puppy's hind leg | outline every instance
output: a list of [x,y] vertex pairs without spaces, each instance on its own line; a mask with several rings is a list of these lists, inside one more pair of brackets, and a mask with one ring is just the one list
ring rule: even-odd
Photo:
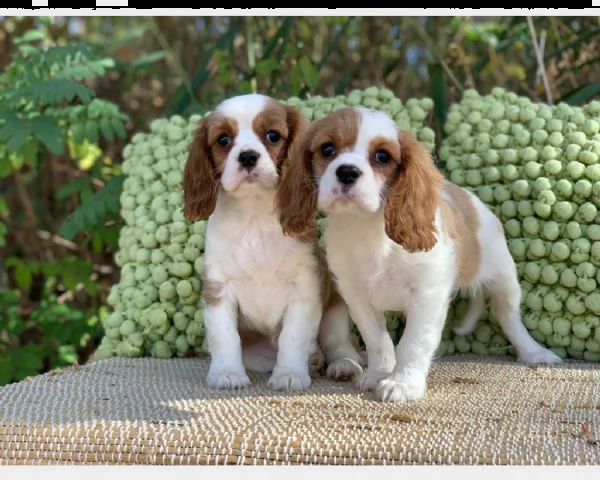
[[327,376],[336,380],[349,380],[361,374],[364,363],[363,359],[352,342],[350,336],[350,319],[347,307],[339,295],[335,295],[335,297],[324,310],[318,338],[320,346],[325,356],[325,361],[327,365]]
[[506,267],[502,268],[491,281],[485,282],[490,294],[490,313],[498,322],[503,332],[516,350],[518,359],[523,362],[533,364],[555,364],[563,362],[558,356],[535,341],[531,336],[522,322],[520,313],[521,295],[521,288],[516,273],[507,259]]
[[473,294],[468,297],[468,305],[466,313],[457,325],[453,326],[452,330],[456,335],[463,336],[469,335],[475,328],[475,327],[482,316],[485,308],[485,296],[482,288],[478,288]]

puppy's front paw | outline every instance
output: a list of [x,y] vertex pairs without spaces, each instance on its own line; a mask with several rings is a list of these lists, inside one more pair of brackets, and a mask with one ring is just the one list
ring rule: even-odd
[[297,391],[309,389],[311,383],[311,379],[308,372],[303,372],[287,369],[280,369],[276,367],[267,383],[267,386],[275,390]]
[[540,347],[541,348],[532,351],[524,352],[519,355],[519,360],[525,363],[532,364],[558,364],[563,363],[562,359],[553,352],[547,349]]
[[327,366],[327,376],[332,379],[342,381],[349,380],[356,377],[362,373],[362,367],[357,362],[350,358],[344,357],[334,361]]
[[230,369],[220,368],[210,368],[207,377],[207,385],[212,388],[221,389],[237,389],[245,387],[251,384],[250,379],[244,371],[238,371]]
[[413,375],[414,376],[391,376],[380,381],[375,392],[376,397],[383,402],[404,403],[421,399],[426,394],[426,380]]
[[356,380],[357,387],[362,391],[373,390],[376,388],[380,381],[388,376],[390,372],[384,371],[371,371],[367,368]]

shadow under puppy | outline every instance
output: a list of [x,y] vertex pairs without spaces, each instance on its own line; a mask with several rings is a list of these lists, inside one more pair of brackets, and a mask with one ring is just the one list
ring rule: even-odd
[[309,124],[299,111],[270,97],[258,94],[247,94],[226,99],[198,124],[184,171],[184,216],[191,221],[207,219],[202,296],[207,344],[211,358],[207,381],[209,387],[233,389],[251,384],[246,371],[272,372],[267,385],[276,390],[305,390],[311,385],[310,362],[319,357],[319,345],[327,364],[327,375],[336,379],[346,379],[360,373],[362,359],[350,339],[347,307],[333,286],[324,257],[320,259],[315,222],[298,239],[284,235],[275,210],[274,200],[281,176],[286,174],[292,151]]
[[[457,292],[470,299],[470,305],[462,324],[454,329],[463,336],[472,330],[482,314],[486,296],[490,297],[491,316],[496,319],[522,361],[529,363],[560,363],[561,359],[532,338],[520,319],[521,290],[514,263],[506,243],[502,223],[474,194],[447,181],[436,167],[425,147],[409,132],[401,131],[387,113],[363,108],[342,108],[312,124],[280,190],[280,220],[285,233],[300,237],[310,228],[318,208],[327,214],[325,241],[328,264],[366,346],[368,367],[357,381],[362,390],[375,389],[379,400],[399,402],[417,400],[426,394],[426,381],[433,355],[440,342],[450,301]],[[386,326],[385,311],[403,312],[406,316],[406,326],[398,345],[394,347]]]

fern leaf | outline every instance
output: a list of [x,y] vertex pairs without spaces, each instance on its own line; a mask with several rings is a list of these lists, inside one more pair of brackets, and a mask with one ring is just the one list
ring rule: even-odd
[[91,182],[90,177],[86,176],[87,177],[79,177],[70,182],[55,192],[55,199],[62,200],[75,193],[79,192],[84,188],[90,186]]
[[87,140],[94,144],[98,144],[98,126],[97,122],[89,118],[85,123],[85,132]]
[[87,103],[92,99],[95,94],[94,90],[67,79],[53,78],[36,81],[22,86],[13,91],[8,99],[15,104],[19,104],[22,100],[26,99],[40,105],[54,105],[59,104],[65,101],[72,102],[77,96],[82,103]]
[[4,120],[3,124],[0,128],[0,143],[4,143],[10,153],[15,153],[19,151],[27,141],[31,132],[31,128],[29,124],[13,113],[4,110],[0,115],[0,119]]
[[60,78],[73,79],[80,81],[88,79],[105,74],[107,68],[111,67],[113,63],[110,59],[90,60],[85,59],[76,63],[71,63],[64,66],[52,74],[52,78]]
[[99,124],[99,128],[102,135],[104,137],[108,140],[112,142],[114,139],[114,133],[111,127],[111,124],[109,119],[104,117],[100,119]]
[[122,140],[126,138],[126,131],[123,122],[120,118],[112,117],[110,120],[111,126],[117,137]]
[[57,123],[56,119],[47,115],[41,115],[31,119],[31,123],[33,134],[40,141],[55,155],[60,155],[64,152],[65,142],[65,136],[63,131]]
[[63,238],[70,240],[74,239],[77,234],[83,231],[91,231],[103,226],[106,220],[115,219],[118,215],[120,205],[119,202],[123,186],[124,176],[114,176],[105,185],[90,198],[79,206],[66,220],[62,226],[59,233]]

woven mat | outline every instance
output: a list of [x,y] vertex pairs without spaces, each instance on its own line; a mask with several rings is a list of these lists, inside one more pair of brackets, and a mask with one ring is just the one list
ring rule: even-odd
[[205,357],[173,360],[112,358],[38,377],[0,388],[0,464],[246,464],[291,465],[297,464],[540,465],[600,465],[600,365],[570,362],[560,367],[531,367],[513,362],[512,358],[455,355],[437,360],[432,367],[426,399],[409,405],[384,404],[374,400],[370,393],[359,393],[352,384],[316,378],[309,391],[299,394],[281,394],[266,389],[266,375],[250,375],[255,385],[242,392],[214,392],[203,385],[209,361]]

